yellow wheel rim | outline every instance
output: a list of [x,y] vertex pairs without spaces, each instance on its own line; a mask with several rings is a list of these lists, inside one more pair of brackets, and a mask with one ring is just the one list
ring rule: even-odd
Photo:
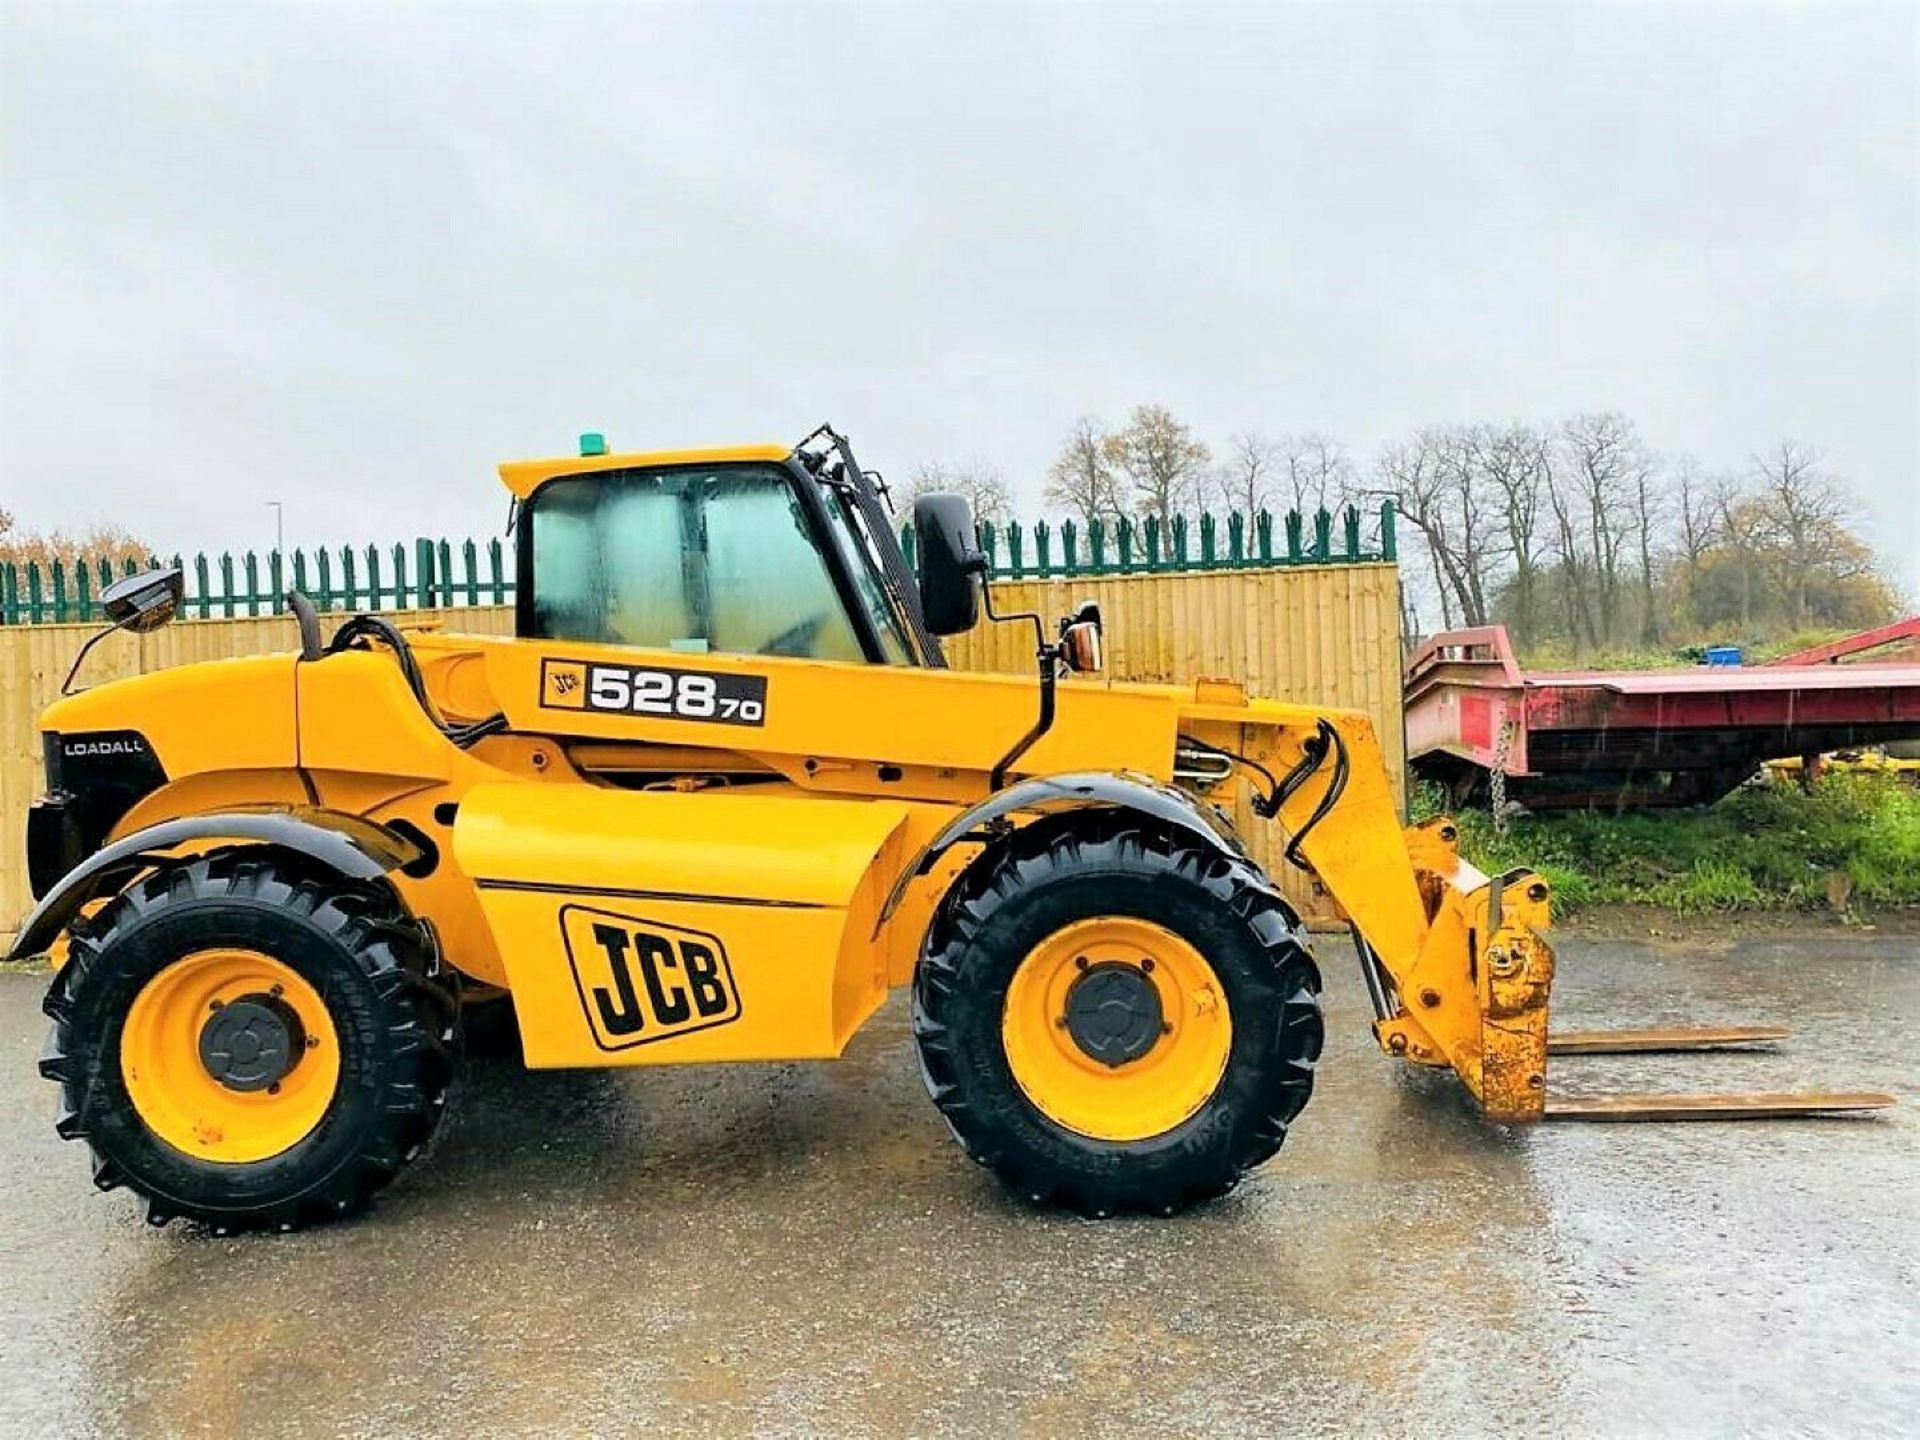
[[[143,1123],[161,1140],[191,1157],[212,1162],[242,1164],[266,1159],[290,1149],[318,1126],[337,1092],[341,1052],[332,1018],[318,991],[293,969],[263,952],[223,948],[192,952],[164,968],[140,990],[128,1012],[121,1036],[121,1070],[128,1094]],[[225,1083],[210,1066],[226,1070]],[[221,1011],[239,1005],[222,1022]]]
[[[1110,916],[1081,921],[1057,931],[1030,951],[1014,974],[1007,993],[1002,1024],[1003,1045],[1014,1078],[1029,1101],[1057,1124],[1093,1139],[1135,1142],[1168,1132],[1197,1112],[1214,1093],[1226,1068],[1233,1034],[1227,999],[1214,970],[1194,946],[1163,926],[1130,917]],[[1098,998],[1086,986],[1101,987],[1128,1003],[1111,1006],[1118,1017],[1108,1030],[1093,1036],[1095,1044],[1114,1042],[1103,1060],[1088,1050],[1089,1023],[1099,1027]]]

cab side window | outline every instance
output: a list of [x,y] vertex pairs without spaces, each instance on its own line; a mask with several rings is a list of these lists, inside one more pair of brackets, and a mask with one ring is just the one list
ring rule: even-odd
[[539,637],[701,652],[784,655],[859,662],[866,658],[784,471],[774,466],[741,465],[605,472],[550,481],[529,501],[532,557],[532,634]]

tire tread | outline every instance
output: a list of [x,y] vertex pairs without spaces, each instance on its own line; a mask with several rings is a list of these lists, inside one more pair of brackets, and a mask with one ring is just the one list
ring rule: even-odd
[[[287,859],[237,849],[211,852],[150,873],[127,888],[96,915],[72,928],[68,960],[52,981],[42,1007],[53,1023],[40,1059],[40,1073],[60,1086],[56,1131],[65,1139],[87,1139],[93,1152],[93,1182],[103,1190],[124,1186],[144,1198],[147,1222],[158,1227],[175,1218],[193,1218],[219,1233],[257,1229],[286,1231],[358,1211],[432,1140],[460,1066],[459,1011],[421,928],[407,917],[390,891],[316,873]],[[110,1046],[77,1031],[78,1000],[109,971],[119,942],[163,909],[225,903],[281,909],[327,937],[358,971],[383,1008],[381,1063],[375,1066],[382,1092],[349,1157],[299,1195],[262,1202],[256,1209],[202,1209],[147,1184],[133,1167],[101,1149],[93,1134],[95,1114],[122,1089],[102,1072]]]
[[[962,1149],[1032,1204],[1056,1204],[1098,1219],[1124,1210],[1168,1215],[1230,1192],[1248,1171],[1274,1155],[1309,1097],[1322,1037],[1318,974],[1288,903],[1253,862],[1141,817],[1115,815],[1064,823],[1036,822],[980,856],[957,879],[931,924],[913,986],[912,1022],[922,1079]],[[1265,1057],[1259,1111],[1236,1124],[1229,1153],[1198,1149],[1191,1167],[1128,1179],[1125,1166],[1094,1162],[1071,1169],[1032,1153],[1004,1112],[1008,1106],[1033,1108],[1016,1086],[982,1104],[966,1083],[957,1013],[973,1002],[970,987],[984,959],[975,945],[1003,908],[1049,881],[1104,872],[1126,877],[1152,871],[1176,877],[1236,917],[1262,956],[1280,1017]],[[1073,1137],[1104,1160],[1116,1145]]]

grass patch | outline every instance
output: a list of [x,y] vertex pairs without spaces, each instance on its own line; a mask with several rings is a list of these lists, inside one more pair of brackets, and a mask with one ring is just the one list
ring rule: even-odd
[[[1484,811],[1459,815],[1463,854],[1489,874],[1523,864],[1540,871],[1554,886],[1556,912],[1565,915],[1598,903],[1646,903],[1688,914],[1740,911],[1837,909],[1853,915],[1875,907],[1920,904],[1920,791],[1886,776],[1833,773],[1820,778],[1811,794],[1785,783],[1747,787],[1703,810],[1614,814],[1583,813],[1514,817],[1502,834]],[[1434,813],[1440,796],[1424,786],[1415,804],[1416,816]]]
[[1759,641],[1725,633],[1706,634],[1691,643],[1650,647],[1642,646],[1608,647],[1590,651],[1577,648],[1563,637],[1549,637],[1522,648],[1519,659],[1529,668],[1537,670],[1609,670],[1640,671],[1689,667],[1704,663],[1705,650],[1711,646],[1730,644],[1740,647],[1744,666],[1769,663],[1784,656],[1852,634],[1846,630],[1804,630]]

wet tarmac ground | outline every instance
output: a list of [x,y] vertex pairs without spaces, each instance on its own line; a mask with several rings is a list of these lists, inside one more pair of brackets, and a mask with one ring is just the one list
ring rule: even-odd
[[1028,1210],[962,1157],[922,1093],[899,997],[835,1065],[528,1075],[506,1061],[477,1064],[443,1143],[360,1220],[299,1235],[218,1240],[181,1225],[149,1231],[127,1193],[95,1194],[82,1148],[53,1138],[51,1087],[34,1078],[44,976],[0,975],[0,1434],[115,1435],[906,1434],[1915,1434],[1920,1413],[1920,938],[1834,933],[1663,946],[1562,936],[1556,1019],[1565,1028],[1643,1023],[1786,1023],[1796,1035],[1774,1054],[1556,1060],[1554,1090],[1885,1088],[1903,1103],[1884,1119],[1498,1130],[1474,1119],[1449,1083],[1408,1074],[1373,1051],[1345,944],[1325,938],[1330,1041],[1317,1092],[1283,1151],[1228,1200],[1178,1219],[1089,1222]]

